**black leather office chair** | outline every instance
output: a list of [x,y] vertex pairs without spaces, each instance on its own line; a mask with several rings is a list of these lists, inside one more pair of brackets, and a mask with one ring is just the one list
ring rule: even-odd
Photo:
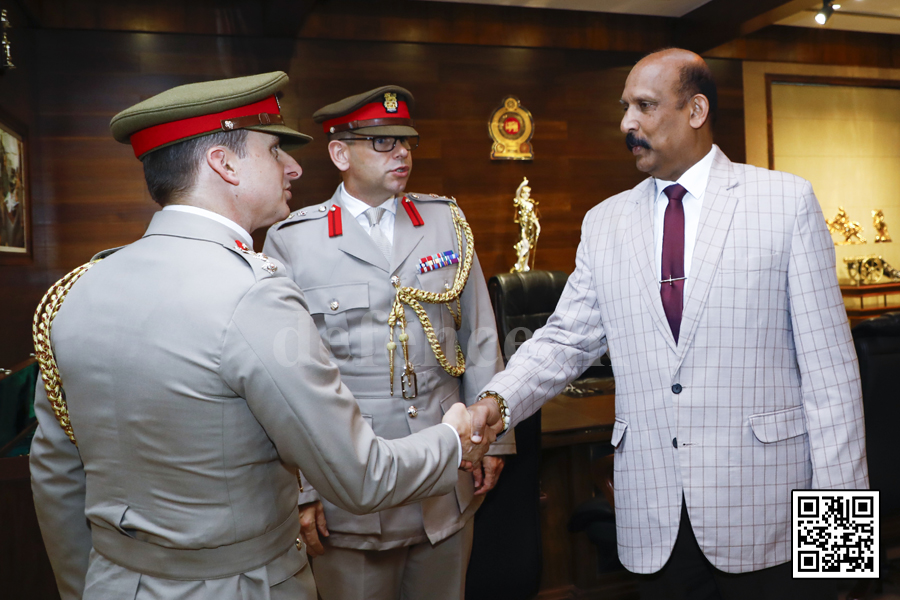
[[[854,342],[859,360],[865,417],[867,454],[871,489],[880,490],[880,507],[882,534],[893,534],[894,542],[900,542],[900,480],[897,476],[897,465],[900,461],[900,447],[897,443],[897,427],[900,422],[900,348],[900,311],[888,313],[859,323],[852,331]],[[886,518],[897,517],[897,527],[890,531]],[[882,545],[891,541],[882,537]]]
[[[538,592],[542,562],[539,505],[540,485],[541,422],[539,411],[515,427],[517,454],[508,459],[497,486],[490,492],[476,515],[473,551],[467,575],[466,600],[524,600],[532,597]],[[531,271],[524,273],[503,274],[492,277],[488,284],[505,362],[536,329],[544,325],[555,308],[568,276],[560,271]]]
[[[897,443],[897,427],[900,422],[900,343],[900,312],[891,312],[859,323],[851,330],[859,361],[865,418],[867,456],[871,489],[880,491],[881,579],[888,579],[889,572],[885,550],[900,543],[900,480],[895,472],[900,461],[900,447]],[[867,579],[852,590],[847,598],[865,598],[873,590]]]

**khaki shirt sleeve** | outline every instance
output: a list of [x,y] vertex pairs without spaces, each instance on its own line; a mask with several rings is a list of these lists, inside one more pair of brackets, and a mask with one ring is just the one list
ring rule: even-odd
[[85,474],[77,447],[71,442],[57,421],[47,398],[42,378],[38,377],[35,393],[35,411],[39,424],[31,446],[30,467],[35,508],[45,547],[53,569],[61,600],[79,600],[82,596],[92,543],[90,529],[85,513]]
[[437,425],[405,438],[389,441],[377,437],[361,415],[354,397],[341,383],[338,368],[330,361],[298,287],[284,276],[262,279],[249,290],[237,307],[224,336],[220,369],[224,381],[240,396],[246,399],[251,410],[271,438],[283,462],[298,467],[321,495],[340,507],[357,514],[368,513],[451,492],[457,481],[457,442],[452,429]]

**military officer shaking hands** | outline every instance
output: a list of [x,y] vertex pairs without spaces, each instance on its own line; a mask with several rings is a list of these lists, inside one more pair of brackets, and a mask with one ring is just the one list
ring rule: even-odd
[[[493,313],[468,223],[454,199],[433,194],[405,193],[419,136],[413,121],[414,97],[403,87],[385,86],[328,105],[313,115],[329,138],[328,151],[343,180],[330,200],[299,210],[269,230],[264,251],[284,264],[289,276],[303,289],[312,317],[341,371],[342,380],[354,394],[364,418],[370,421],[377,435],[390,439],[404,439],[440,422],[446,411],[476,402],[479,390],[502,366]],[[454,493],[370,515],[356,516],[332,501],[314,485],[302,485],[301,534],[309,546],[320,595],[325,600],[461,599],[471,550],[474,513],[500,473],[504,459],[488,455],[473,473],[461,472]],[[514,453],[513,436],[507,436],[491,453]]]
[[277,73],[187,85],[166,91],[118,114],[110,124],[115,139],[130,144],[143,164],[150,194],[162,207],[141,239],[117,251],[106,251],[53,286],[36,314],[36,343],[43,379],[37,386],[35,408],[40,422],[30,455],[33,489],[41,530],[63,599],[315,600],[317,593],[298,534],[298,467],[320,495],[349,513],[367,513],[454,491],[461,459],[478,462],[484,447],[468,443],[469,419],[464,407],[450,407],[442,423],[400,440],[377,438],[318,336],[304,296],[280,263],[252,250],[251,231],[287,217],[292,182],[302,174],[298,164],[286,151],[312,139],[285,126],[275,93],[288,82],[285,73]]

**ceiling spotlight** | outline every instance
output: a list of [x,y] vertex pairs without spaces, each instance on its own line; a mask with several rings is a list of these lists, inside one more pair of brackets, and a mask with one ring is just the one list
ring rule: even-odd
[[823,25],[827,22],[834,12],[834,8],[830,0],[824,0],[822,9],[815,15],[815,20],[819,25]]

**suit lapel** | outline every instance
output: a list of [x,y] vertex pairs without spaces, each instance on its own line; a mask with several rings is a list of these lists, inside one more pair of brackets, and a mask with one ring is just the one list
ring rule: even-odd
[[[402,198],[397,200],[397,206],[394,229],[394,239],[390,272],[395,273],[414,249],[424,237],[424,233],[421,230],[425,227],[414,227],[406,211],[400,206]],[[409,285],[407,282],[403,285]]]
[[339,199],[340,187],[326,207],[330,210],[332,204],[341,207],[342,235],[338,237],[338,246],[340,250],[364,262],[372,265],[387,272],[389,267],[388,261],[365,230],[346,208],[342,207]]
[[635,204],[630,215],[629,229],[632,233],[630,240],[633,256],[632,264],[636,266],[632,272],[638,283],[641,299],[645,304],[658,330],[672,350],[676,352],[676,344],[663,309],[656,270],[653,209],[656,187],[652,178],[632,190],[629,200]]
[[738,203],[738,197],[734,188],[738,182],[730,162],[718,148],[710,172],[710,177],[702,207],[696,242],[692,257],[691,271],[685,285],[684,307],[681,328],[679,349],[679,364],[684,358],[687,349],[692,343],[724,246]]

